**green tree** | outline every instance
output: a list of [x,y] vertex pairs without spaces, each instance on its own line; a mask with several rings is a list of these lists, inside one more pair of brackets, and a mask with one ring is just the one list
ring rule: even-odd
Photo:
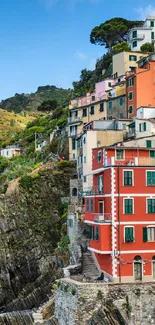
[[47,112],[55,110],[57,108],[58,104],[57,100],[47,100],[49,101],[45,101],[38,107],[38,111],[45,111]]
[[82,96],[89,91],[91,85],[90,80],[93,75],[93,71],[85,69],[84,68],[81,72],[80,79],[81,80],[73,82],[74,94],[75,98],[76,97]]
[[113,49],[113,53],[115,54],[119,52],[126,51],[131,51],[131,47],[129,46],[127,42],[121,42],[123,43],[119,43],[115,45],[114,45]]
[[140,52],[146,53],[150,52],[154,52],[154,44],[150,43],[146,43],[142,45],[140,49],[142,51]]
[[127,40],[127,35],[129,30],[133,27],[138,26],[140,26],[144,23],[141,21],[132,21],[121,18],[116,17],[106,21],[100,25],[95,27],[91,32],[90,37],[90,41],[92,44],[96,44],[103,45],[111,51],[113,46],[120,42],[123,42]]

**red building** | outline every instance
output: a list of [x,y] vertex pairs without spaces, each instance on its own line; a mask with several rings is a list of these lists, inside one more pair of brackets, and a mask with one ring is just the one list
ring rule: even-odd
[[155,280],[155,157],[155,150],[146,148],[126,148],[125,147],[106,147],[93,149],[93,164],[92,168],[93,178],[93,188],[85,194],[85,208],[84,221],[88,224],[90,239],[89,250],[92,251],[101,271],[113,281],[119,282],[138,281],[148,281]]

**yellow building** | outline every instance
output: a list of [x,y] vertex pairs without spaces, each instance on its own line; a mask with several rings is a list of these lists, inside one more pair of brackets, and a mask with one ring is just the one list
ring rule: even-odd
[[[94,100],[93,95],[89,95],[89,96],[77,99],[78,100],[72,100],[69,106],[68,130],[69,140],[69,150],[70,160],[76,160],[77,156],[77,151],[76,138],[82,131],[84,124],[88,123],[92,121],[102,119],[100,118],[106,119],[107,114],[106,113],[106,105],[105,94],[103,100],[101,96],[101,98],[97,98]],[[86,100],[87,98],[87,102],[84,102],[84,98]],[[82,106],[78,106],[82,104],[84,105]]]
[[124,76],[127,71],[132,71],[133,69],[137,67],[137,61],[144,57],[148,56],[148,54],[139,52],[126,52],[124,51],[113,55],[112,61],[113,69],[113,77],[115,78],[119,78],[120,76]]

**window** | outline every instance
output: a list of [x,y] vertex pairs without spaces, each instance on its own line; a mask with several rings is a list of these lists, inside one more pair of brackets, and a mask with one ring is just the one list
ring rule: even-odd
[[134,85],[134,78],[129,78],[127,82],[128,87],[130,87]]
[[100,112],[103,112],[104,110],[104,104],[102,103],[100,103]]
[[150,21],[150,27],[154,27],[154,21]]
[[87,181],[87,176],[83,176],[83,182],[86,183]]
[[155,186],[155,171],[147,171],[147,186]]
[[73,228],[73,219],[68,219],[68,224],[70,228]]
[[111,82],[108,82],[108,87],[111,87]]
[[86,163],[86,157],[84,157],[84,163]]
[[89,201],[90,200],[86,199],[86,212],[89,212]]
[[151,32],[151,39],[154,40],[154,32]]
[[151,140],[146,140],[146,146],[147,148],[151,148],[152,146],[152,144]]
[[125,130],[126,130],[127,127],[126,124],[122,124],[122,129]]
[[155,158],[155,150],[150,150],[150,158]]
[[86,144],[86,137],[84,137],[83,142],[83,144]]
[[136,47],[137,47],[137,41],[134,41],[132,44],[133,48]]
[[94,240],[98,240],[99,238],[99,227],[98,226],[94,227],[95,226],[89,226],[89,239]]
[[155,227],[143,227],[143,242],[147,242],[149,241],[154,242],[155,240]]
[[129,60],[132,61],[137,61],[137,56],[133,55],[129,55]]
[[139,132],[147,131],[146,130],[146,122],[142,123],[140,123],[139,126]]
[[103,176],[99,175],[101,176],[98,176],[98,192],[99,194],[103,194]]
[[129,114],[132,114],[133,112],[133,107],[134,106],[130,105],[128,110]]
[[92,101],[95,101],[95,95],[92,96]]
[[75,150],[76,148],[76,141],[74,137],[72,140],[72,150]]
[[148,214],[152,214],[153,213],[154,215],[155,211],[155,199],[147,199],[147,212]]
[[124,237],[125,241],[126,242],[134,242],[134,228],[132,227],[125,227],[125,239]]
[[97,157],[98,163],[101,162],[102,158],[102,152],[100,151],[98,151],[98,156]]
[[124,150],[122,149],[116,149],[116,154],[115,152],[116,160],[123,160],[124,158]]
[[112,109],[112,101],[109,101],[108,104],[108,108],[111,109]]
[[121,81],[120,77],[119,79],[118,77],[118,83],[122,82]]
[[90,201],[90,212],[94,212],[94,202],[92,198]]
[[77,196],[77,188],[73,188],[72,191],[72,196],[75,197]]
[[83,117],[87,117],[87,108],[83,108],[83,115],[82,113]]
[[124,186],[133,186],[133,172],[131,171],[126,171],[128,170],[124,171]]
[[137,31],[133,31],[132,36],[132,38],[137,38]]
[[126,199],[125,197],[124,202],[124,214],[133,214],[133,199]]
[[90,110],[90,114],[93,115],[94,115],[94,106],[91,106]]
[[129,92],[129,100],[132,100],[133,98],[133,92]]
[[123,119],[124,118],[124,114],[122,113],[120,113],[120,119]]
[[123,99],[122,96],[119,100],[119,103],[121,107],[123,104]]
[[99,214],[101,214],[102,215],[104,211],[103,207],[104,207],[103,201],[100,201],[99,204]]

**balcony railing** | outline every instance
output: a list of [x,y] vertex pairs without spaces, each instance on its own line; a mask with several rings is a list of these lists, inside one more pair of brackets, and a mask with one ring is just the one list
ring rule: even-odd
[[107,223],[105,222],[110,223],[111,223],[112,219],[112,217],[110,213],[103,213],[105,214],[99,213],[95,213],[94,216],[94,221],[100,223]]
[[81,122],[81,119],[83,118],[79,117],[70,117],[72,118],[68,118],[68,124],[77,123]]
[[89,187],[84,189],[82,194],[85,196],[99,195],[103,195],[104,193],[103,187],[102,189],[100,189],[97,187]]
[[138,34],[134,37],[131,38],[134,40],[144,40],[145,36],[144,34]]
[[124,165],[127,166],[155,166],[155,158],[145,157],[126,157],[121,159],[114,157],[110,157],[112,158],[108,158],[104,159],[104,165],[105,167],[110,166]]

